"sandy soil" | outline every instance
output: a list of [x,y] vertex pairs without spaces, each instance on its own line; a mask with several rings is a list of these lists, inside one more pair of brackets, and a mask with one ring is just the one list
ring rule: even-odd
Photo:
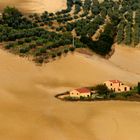
[[8,5],[9,6],[14,6],[18,8],[24,12],[29,13],[34,13],[34,12],[38,13],[42,13],[44,11],[55,12],[62,9],[66,9],[66,0],[4,0],[6,1],[0,0],[0,10],[4,10],[2,9]]
[[[138,74],[135,68],[140,69],[139,61],[134,60],[127,64],[129,65],[124,65],[126,56],[129,55],[134,57],[132,53],[134,52],[136,59],[140,57],[140,51],[128,49],[126,52],[124,48],[116,48],[116,54],[108,61],[95,56],[89,58],[77,53],[60,59],[41,67],[36,66],[31,62],[17,56],[8,53],[0,49],[0,139],[3,140],[94,140],[140,140],[140,134],[139,132],[140,128],[140,103],[120,102],[76,102],[78,103],[64,102],[60,101],[54,98],[54,94],[76,87],[95,84],[110,79],[119,79],[129,83],[134,84],[140,79],[140,74]],[[121,58],[121,63],[115,59]],[[123,53],[123,57],[119,55]],[[131,68],[133,64],[133,69]],[[132,59],[128,57],[128,59]]]
[[140,58],[139,60],[140,53],[140,49],[136,48],[135,49],[131,47],[121,46],[123,45],[119,46],[115,44],[115,48],[116,48],[114,55],[111,57],[110,62],[111,62],[122,69],[127,70],[125,71],[133,72],[140,75]]

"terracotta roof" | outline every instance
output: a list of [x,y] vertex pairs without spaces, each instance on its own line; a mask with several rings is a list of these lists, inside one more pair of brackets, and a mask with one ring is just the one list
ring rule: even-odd
[[76,90],[80,93],[85,93],[92,92],[87,88],[80,88],[78,89],[74,89]]
[[115,83],[122,83],[118,80],[109,80],[110,82]]

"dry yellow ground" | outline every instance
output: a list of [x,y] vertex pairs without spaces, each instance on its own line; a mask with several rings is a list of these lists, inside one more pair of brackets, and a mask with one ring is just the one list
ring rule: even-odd
[[[104,82],[104,81],[110,79],[118,79],[131,84],[136,84],[140,79],[140,50],[134,49],[117,47],[115,53],[112,58],[108,61],[95,56],[89,58],[77,53],[66,57],[48,64],[42,67],[37,67],[31,62],[8,53],[0,50],[0,140],[140,140],[140,135],[139,131],[140,129],[140,103],[132,102],[79,102],[73,103],[60,101],[54,98],[54,94],[76,87],[94,85],[92,84]],[[35,0],[6,0],[4,1],[0,0],[0,10],[7,5],[13,5],[27,12],[37,12],[39,13],[45,10],[49,10],[50,12],[54,12],[60,8],[65,8],[66,3],[62,0],[43,0],[39,1]]]
[[66,9],[66,0],[7,0],[3,1],[5,0],[0,0],[0,10],[4,10],[2,9],[8,5],[9,6],[14,6],[27,13],[34,13],[34,12],[38,13],[42,13],[44,11],[55,12],[62,9]]
[[[140,74],[138,73],[140,69],[139,61],[137,60],[140,56],[140,50],[129,49],[117,47],[115,55],[108,61],[95,56],[89,58],[77,53],[67,56],[41,67],[35,66],[35,64],[25,59],[8,53],[0,49],[0,140],[94,140],[140,140],[140,134],[139,132],[140,128],[140,103],[130,102],[79,102],[73,103],[60,101],[54,98],[55,94],[75,87],[91,85],[110,79],[119,79],[129,83],[134,84],[140,79]],[[117,61],[119,57],[122,61]],[[131,63],[126,63],[129,59]],[[130,57],[126,58],[126,56],[132,56]]]

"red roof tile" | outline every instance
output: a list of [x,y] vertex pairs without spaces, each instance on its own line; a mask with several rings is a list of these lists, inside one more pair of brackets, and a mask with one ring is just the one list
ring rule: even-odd
[[115,83],[122,83],[118,80],[109,80],[110,82]]
[[80,93],[87,93],[91,91],[87,88],[80,88],[78,89],[74,89],[76,90]]

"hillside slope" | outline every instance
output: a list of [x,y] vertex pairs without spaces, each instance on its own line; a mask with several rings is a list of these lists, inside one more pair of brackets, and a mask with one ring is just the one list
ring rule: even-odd
[[111,62],[117,66],[127,71],[132,72],[133,72],[140,75],[140,58],[139,60],[140,54],[140,49],[136,48],[134,48],[123,46],[120,45],[120,46],[115,45],[115,49],[116,47],[114,55],[111,57],[110,62]]
[[[45,66],[39,67],[35,66],[35,64],[23,58],[18,57],[2,50],[0,50],[0,108],[1,112],[0,119],[0,139],[5,140],[59,140],[57,139],[66,140],[88,140],[113,140],[125,140],[123,139],[132,140],[132,139],[139,140],[140,135],[139,132],[140,127],[139,125],[139,117],[140,113],[139,108],[140,107],[139,103],[109,102],[97,102],[91,103],[85,102],[83,103],[79,102],[75,103],[63,102],[54,98],[54,95],[72,88],[82,86],[91,85],[102,82],[109,79],[119,79],[129,83],[134,84],[140,79],[140,74],[135,74],[135,69],[131,69],[131,73],[126,70],[116,66],[117,62],[115,58],[120,56],[121,49],[115,49],[118,55],[113,57],[108,61],[96,56],[91,57],[82,55],[78,53],[72,54],[50,63]],[[139,50],[133,50],[137,52],[137,59],[140,55]],[[134,63],[137,67],[139,69],[138,63]],[[133,65],[126,65],[130,68]],[[129,56],[130,51],[126,52]],[[128,131],[134,132],[129,134]],[[123,65],[122,61],[120,65]]]
[[8,5],[9,6],[15,6],[21,10],[26,13],[41,13],[45,11],[46,10],[50,12],[55,12],[61,9],[65,9],[66,7],[66,0],[57,0],[59,1],[53,0],[40,0],[42,1],[36,0],[7,0],[5,1],[0,1],[0,10],[3,10],[4,7]]

